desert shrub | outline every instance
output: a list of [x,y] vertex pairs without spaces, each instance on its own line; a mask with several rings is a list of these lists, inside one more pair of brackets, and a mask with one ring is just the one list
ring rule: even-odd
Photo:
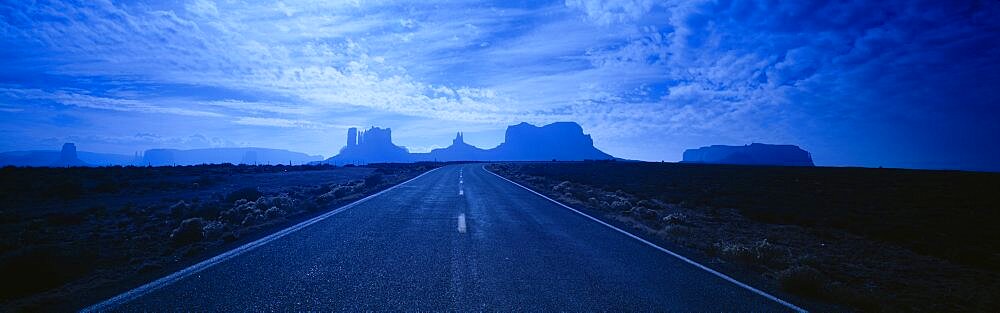
[[12,223],[20,221],[22,219],[21,214],[15,211],[8,211],[0,210],[0,224]]
[[225,200],[231,203],[241,199],[245,199],[251,201],[257,199],[263,195],[254,187],[245,187],[232,192],[228,194]]
[[731,243],[724,242],[715,244],[715,251],[721,256],[726,259],[747,264],[767,266],[774,266],[782,264],[787,257],[788,251],[786,249],[770,244],[766,239],[749,244]]
[[822,273],[810,266],[796,265],[777,273],[777,279],[782,289],[791,293],[807,296],[818,296],[826,281]]
[[217,238],[223,234],[225,227],[225,223],[218,221],[213,221],[204,225],[202,229],[204,237],[208,239],[213,239]]
[[271,207],[271,208],[265,211],[265,215],[268,219],[272,219],[286,215],[285,211],[277,207]]
[[655,220],[658,216],[657,212],[641,206],[631,208],[631,213],[635,216],[641,219],[646,220]]
[[71,179],[56,182],[47,188],[46,194],[50,197],[65,200],[70,200],[78,198],[84,193],[83,184],[79,180]]
[[269,198],[263,196],[254,201],[253,210],[256,211],[262,212],[269,208],[270,207],[269,202]]
[[364,186],[370,188],[376,187],[381,184],[384,180],[384,176],[380,173],[376,173],[365,177],[364,182]]
[[357,186],[351,185],[345,185],[343,186],[339,186],[331,191],[334,195],[337,198],[341,198],[359,191]]
[[85,212],[86,214],[95,216],[96,217],[103,217],[108,214],[108,210],[106,206],[102,205],[96,205],[89,207]]
[[662,203],[662,202],[654,200],[641,200],[636,203],[637,205],[645,207],[656,210],[660,210],[667,209],[667,206]]
[[220,216],[224,204],[216,202],[203,203],[203,204],[192,207],[192,212],[187,216],[194,217],[201,217],[207,219],[213,219]]
[[6,283],[0,284],[0,299],[6,299],[35,293],[51,289],[88,274],[94,269],[96,256],[93,250],[69,246],[51,246],[47,245],[28,247],[5,255],[0,261],[0,275]]
[[142,263],[138,266],[137,273],[149,273],[161,270],[163,266],[161,263],[155,260],[150,260]]
[[564,190],[570,187],[570,182],[566,181],[562,181],[562,182],[552,187],[554,188],[551,188],[555,191],[559,191]]
[[240,199],[235,201],[234,202],[234,207],[238,207],[253,201],[245,199]]
[[626,211],[631,209],[632,207],[632,203],[626,200],[616,200],[612,202],[611,201],[610,205],[612,209],[620,211]]
[[320,195],[316,197],[316,201],[319,203],[327,203],[337,198],[335,194],[331,191]]
[[50,225],[57,226],[69,226],[82,224],[87,218],[88,214],[85,212],[57,212],[46,215],[45,218],[46,222]]
[[119,191],[122,187],[120,182],[116,180],[112,179],[106,179],[108,180],[103,180],[96,185],[93,190],[99,193],[115,193]]
[[182,200],[180,200],[174,204],[169,207],[169,211],[171,215],[178,218],[187,216],[191,210],[191,205],[186,202]]
[[317,199],[322,203],[333,201],[331,200],[342,198],[354,193],[360,191],[361,187],[360,185],[347,184],[343,185],[338,185],[332,188],[331,191],[319,196]]
[[820,292],[822,293],[821,297],[827,299],[832,299],[840,303],[845,303],[864,312],[881,312],[886,311],[884,307],[885,303],[884,298],[880,298],[881,295],[874,289],[856,286],[850,286],[838,281],[827,282]]
[[219,220],[233,224],[237,224],[241,222],[243,217],[243,213],[240,210],[238,206],[229,209],[223,210],[219,213]]
[[321,206],[317,203],[317,201],[310,199],[303,199],[299,204],[299,209],[304,211],[313,212],[318,210],[323,207]]
[[194,184],[196,184],[196,187],[204,187],[213,185],[223,180],[222,179],[222,178],[217,176],[209,175],[200,175],[199,178],[194,181]]
[[260,203],[263,203],[264,207],[276,207],[285,210],[289,210],[295,207],[296,200],[291,197],[286,193],[282,193],[278,195],[270,197],[263,197],[257,201]]
[[242,226],[250,226],[261,223],[267,219],[262,212],[256,211],[255,212],[251,212],[245,215],[244,219],[241,223]]
[[681,225],[666,225],[663,230],[666,233],[673,236],[685,236],[691,234],[692,231],[690,227]]
[[203,230],[205,226],[205,221],[201,218],[190,218],[182,221],[178,227],[171,232],[170,239],[176,244],[181,245],[199,241],[205,238]]
[[238,240],[240,236],[240,234],[238,230],[232,230],[234,231],[225,232],[222,234],[221,239],[227,242],[232,242]]
[[687,216],[682,213],[671,213],[661,219],[662,222],[668,225],[683,225],[687,224]]
[[336,184],[322,184],[320,185],[319,185],[314,188],[308,189],[308,193],[314,195],[320,195],[326,193],[330,191],[338,185]]

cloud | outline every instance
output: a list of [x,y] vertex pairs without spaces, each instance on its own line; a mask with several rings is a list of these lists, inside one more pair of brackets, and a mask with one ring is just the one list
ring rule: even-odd
[[327,124],[303,120],[296,120],[277,118],[245,117],[240,117],[233,121],[235,124],[259,126],[276,127],[286,128],[309,129],[345,128],[345,126]]
[[136,151],[148,148],[163,148],[165,147],[187,149],[228,147],[239,147],[246,146],[246,144],[238,144],[232,141],[215,137],[210,138],[198,133],[188,136],[167,136],[151,133],[137,133],[130,135],[122,135],[118,136],[112,135],[72,135],[56,137],[51,137],[44,140],[51,146],[55,147],[62,143],[69,142],[77,143],[80,146],[97,146],[111,144],[117,145],[124,144],[131,146]]
[[[238,127],[312,131],[386,120],[403,125],[423,125],[416,121],[431,120],[433,124],[499,128],[508,123],[577,120],[612,152],[623,151],[633,158],[676,159],[687,144],[744,143],[754,140],[798,143],[818,149],[817,155],[842,154],[832,164],[869,162],[836,149],[853,140],[876,141],[856,134],[861,129],[885,135],[883,143],[931,121],[953,136],[990,131],[982,116],[995,110],[996,96],[990,89],[998,79],[997,3],[870,2],[650,1],[571,0],[520,6],[505,2],[490,3],[420,2],[235,2],[199,0],[180,5],[136,2],[41,3],[13,2],[0,11],[0,45],[18,48],[5,53],[0,65],[14,73],[47,73],[45,79],[14,81],[18,87],[3,91],[8,99],[34,100],[38,103],[17,102],[15,109],[52,102],[81,109],[215,118]],[[651,136],[671,138],[650,151],[629,148]],[[436,143],[418,142],[412,146],[430,147]],[[59,85],[45,85],[53,77]]]
[[154,105],[144,101],[131,99],[110,98],[90,95],[66,90],[48,91],[36,89],[0,88],[0,93],[5,98],[19,102],[41,100],[50,101],[64,105],[91,109],[106,110],[124,112],[156,113],[204,117],[222,117],[223,115],[212,112],[173,106],[162,106]]
[[232,99],[205,101],[200,103],[206,106],[224,108],[245,113],[262,114],[276,114],[299,115],[305,115],[316,112],[312,108],[301,105],[297,105],[285,103],[263,102],[255,102]]
[[591,20],[598,24],[604,25],[637,21],[652,9],[656,2],[652,0],[565,0],[565,6],[583,11],[587,16]]
[[219,13],[214,1],[208,0],[196,0],[189,2],[186,6],[187,11],[197,15],[209,17],[217,17]]

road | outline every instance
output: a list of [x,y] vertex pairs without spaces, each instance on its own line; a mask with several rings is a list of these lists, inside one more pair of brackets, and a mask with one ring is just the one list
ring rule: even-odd
[[354,205],[220,257],[121,296],[90,309],[122,311],[258,311],[265,310],[298,311],[312,310],[495,311],[793,311],[794,307],[786,306],[550,201],[490,173],[477,163],[442,167]]

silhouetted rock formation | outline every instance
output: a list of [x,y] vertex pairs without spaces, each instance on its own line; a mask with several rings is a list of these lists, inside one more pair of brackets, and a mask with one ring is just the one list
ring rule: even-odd
[[355,127],[348,130],[348,141],[346,146],[341,149],[339,154],[326,160],[325,163],[338,164],[358,164],[392,162],[412,162],[415,158],[403,147],[394,145],[391,140],[391,129],[388,128],[384,129],[376,127],[372,127],[366,131],[359,132]]
[[296,165],[322,160],[322,156],[313,156],[301,153],[277,149],[255,148],[209,148],[205,149],[179,150],[175,149],[149,149],[143,155],[141,165],[164,166],[181,165],[216,164],[225,163],[259,165],[269,164],[273,165],[290,163]]
[[689,149],[684,152],[682,162],[693,163],[760,165],[803,166],[814,166],[810,153],[794,145],[777,145],[755,143],[744,146],[735,146],[715,145],[693,149]]
[[359,134],[355,128],[348,129],[348,142],[338,155],[324,161],[333,164],[360,164],[380,162],[449,161],[482,161],[486,160],[535,161],[559,160],[563,161],[613,159],[615,158],[593,147],[593,142],[590,136],[583,133],[582,127],[572,122],[559,122],[540,127],[525,123],[509,126],[506,132],[505,141],[495,148],[486,150],[464,143],[464,133],[457,133],[452,145],[446,148],[435,149],[428,153],[408,153],[406,149],[392,144],[389,129],[383,130],[375,127]]
[[459,132],[453,141],[452,145],[446,148],[433,149],[430,153],[417,156],[417,158],[422,160],[443,161],[465,161],[486,160],[488,157],[488,151],[468,144],[464,142],[463,133]]
[[595,148],[591,136],[583,133],[582,127],[574,122],[558,122],[539,127],[526,123],[521,123],[507,128],[504,142],[490,151],[491,157],[495,160],[524,161],[551,160],[590,160],[614,159],[615,158]]
[[55,167],[62,167],[83,166],[88,165],[81,160],[77,157],[77,151],[76,147],[74,143],[64,143],[60,152],[59,157],[54,164],[51,164]]

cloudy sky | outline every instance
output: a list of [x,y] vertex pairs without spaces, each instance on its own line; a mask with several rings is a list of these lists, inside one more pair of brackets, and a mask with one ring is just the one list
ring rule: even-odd
[[817,164],[1000,170],[1000,6],[997,1],[617,1],[571,0],[549,2],[373,1],[86,1],[78,2],[26,1],[0,2],[0,150],[57,149],[62,142],[76,142],[80,150],[129,154],[152,147],[183,148],[250,146],[277,148],[330,156],[344,145],[347,127],[391,126],[395,142],[418,152],[447,145],[456,131],[464,131],[468,142],[485,148],[500,144],[506,124],[577,121],[604,151],[623,158],[677,161],[685,148],[714,144],[794,143],[812,152]]

